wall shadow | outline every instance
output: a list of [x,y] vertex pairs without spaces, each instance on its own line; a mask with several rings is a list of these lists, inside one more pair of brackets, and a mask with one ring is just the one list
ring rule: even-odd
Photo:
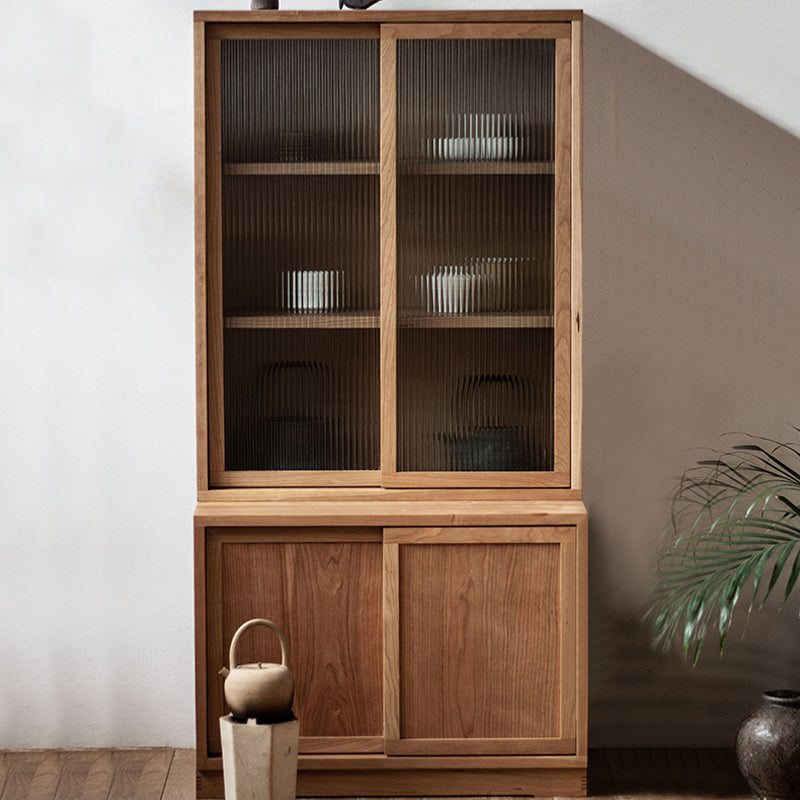
[[650,584],[649,566],[665,517],[665,499],[678,475],[697,458],[691,448],[724,446],[723,434],[738,430],[791,440],[800,421],[800,301],[800,140],[594,19],[586,17],[584,47],[584,492],[590,519],[590,747],[730,747],[739,722],[758,703],[761,690],[800,685],[800,628],[796,603],[780,612],[761,610],[732,635],[721,660],[712,641],[698,667],[687,667],[678,653],[654,653],[649,647],[649,631],[641,620]]

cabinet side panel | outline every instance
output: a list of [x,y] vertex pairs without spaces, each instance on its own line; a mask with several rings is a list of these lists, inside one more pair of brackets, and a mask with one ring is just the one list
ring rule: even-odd
[[572,475],[571,486],[579,491],[582,486],[582,323],[582,196],[583,190],[582,167],[583,116],[582,105],[583,88],[582,75],[582,21],[574,21],[572,25],[573,34],[572,47],[572,247],[572,299],[573,319],[572,342]]
[[207,391],[206,262],[206,237],[207,233],[206,216],[207,186],[206,167],[206,93],[205,24],[195,22],[194,33],[195,145],[195,282],[196,389],[197,478],[198,491],[208,490],[208,425],[207,412],[208,404]]
[[400,547],[400,701],[401,739],[483,739],[560,737],[561,732],[560,639],[559,622],[560,590],[560,556],[558,543],[525,545],[515,544],[413,545]]
[[[296,685],[294,711],[300,721],[301,751],[304,737],[315,752],[325,752],[325,740],[330,739],[331,751],[348,749],[345,739],[359,737],[365,741],[383,736],[382,705],[382,581],[381,546],[379,542],[304,541],[292,542],[225,542],[221,547],[221,597],[217,598],[222,617],[221,636],[228,644],[237,628],[250,618],[263,617],[276,622],[286,634]],[[275,637],[265,630],[254,630],[242,639],[237,658],[242,663],[280,661],[280,650]],[[209,750],[219,752],[218,732],[214,732],[212,722],[224,712],[220,707],[209,710]],[[209,664],[209,681],[220,665]]]

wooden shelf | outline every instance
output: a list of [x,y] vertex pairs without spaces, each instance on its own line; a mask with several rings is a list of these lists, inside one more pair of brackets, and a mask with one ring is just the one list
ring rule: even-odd
[[552,328],[554,324],[554,319],[552,314],[544,312],[522,313],[501,313],[483,312],[468,314],[442,314],[438,315],[418,314],[401,314],[399,324],[400,328],[462,328],[466,329],[475,328]]
[[223,174],[227,176],[317,175],[379,175],[379,162],[374,162],[273,162],[251,163],[228,163],[223,166]]
[[398,166],[399,174],[418,175],[460,174],[469,175],[497,175],[508,174],[519,175],[532,174],[551,175],[555,173],[554,161],[536,161],[532,162],[510,161],[443,161],[401,162]]
[[[279,313],[259,315],[225,317],[224,324],[225,329],[377,329],[380,325],[379,314],[370,312],[332,312],[328,313]],[[445,328],[449,329],[502,328],[552,328],[554,324],[553,315],[545,312],[525,313],[486,313],[433,315],[425,314],[400,314],[399,328]]]
[[[554,174],[554,161],[544,161],[522,162],[516,161],[442,161],[399,162],[398,173],[412,175],[462,174],[466,175],[539,174],[543,175]],[[380,171],[379,161],[373,162],[276,162],[228,163],[223,166],[223,174],[227,176],[322,175],[378,175]]]
[[224,319],[224,328],[249,329],[366,329],[379,327],[379,317],[377,313],[369,312],[348,312],[304,313],[275,313],[262,315],[244,316],[229,316]]

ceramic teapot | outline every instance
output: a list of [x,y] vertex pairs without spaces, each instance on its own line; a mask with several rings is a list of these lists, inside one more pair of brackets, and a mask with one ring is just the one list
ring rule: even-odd
[[[289,717],[294,696],[294,677],[287,664],[288,658],[288,647],[282,630],[274,623],[265,619],[252,619],[240,626],[232,638],[229,657],[230,669],[224,668],[219,672],[225,677],[224,692],[225,698],[232,714],[236,717],[247,719],[254,718],[260,721],[273,721]],[[257,625],[264,625],[274,631],[280,642],[282,663],[256,663],[237,665],[236,656],[236,648],[241,635],[248,629]]]

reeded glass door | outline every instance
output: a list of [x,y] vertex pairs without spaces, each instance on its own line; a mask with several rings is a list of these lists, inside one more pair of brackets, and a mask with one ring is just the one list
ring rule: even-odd
[[376,26],[348,26],[347,31],[293,28],[289,39],[281,26],[220,26],[208,46],[208,151],[213,154],[208,167],[209,202],[220,204],[209,217],[209,453],[211,480],[213,486],[323,485],[379,483],[379,102],[379,44]]
[[393,282],[391,304],[396,317],[388,338],[396,359],[393,392],[397,418],[384,436],[394,439],[392,463],[384,459],[385,483],[400,486],[569,486],[570,292],[570,27],[502,26],[412,26],[394,29],[394,40],[383,47],[393,54],[396,92],[396,143],[388,176],[396,188],[396,244],[383,266]]

